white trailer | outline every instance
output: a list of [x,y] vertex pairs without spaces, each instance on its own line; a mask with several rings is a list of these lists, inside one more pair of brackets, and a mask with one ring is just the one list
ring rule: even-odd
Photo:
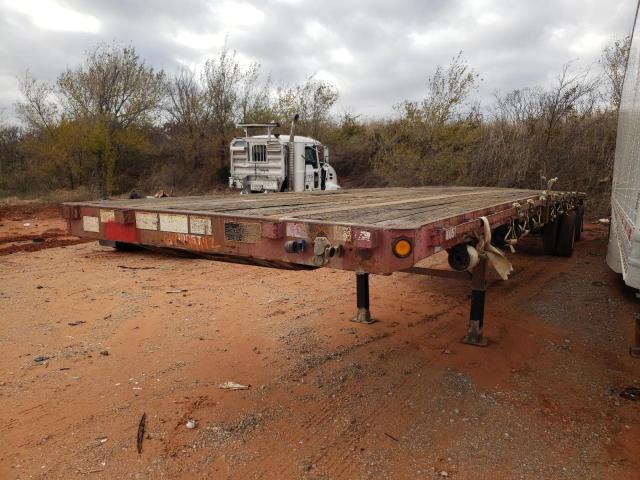
[[[245,137],[234,138],[231,144],[229,187],[239,189],[246,193],[296,191],[336,190],[340,188],[338,184],[335,170],[329,163],[329,152],[327,147],[315,139],[293,134],[294,119],[290,135],[284,135],[272,132],[280,125],[276,123],[262,124],[239,124],[238,127],[245,129]],[[266,130],[266,134],[250,135],[251,131],[257,129]]]
[[637,10],[623,88],[622,99],[619,111],[614,170],[612,186],[610,235],[607,256],[607,262],[610,268],[623,276],[625,283],[633,288],[640,289],[640,33],[637,27],[638,13]]

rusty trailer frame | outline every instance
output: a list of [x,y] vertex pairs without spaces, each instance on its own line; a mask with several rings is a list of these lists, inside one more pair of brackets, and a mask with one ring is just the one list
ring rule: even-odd
[[[514,238],[533,230],[539,230],[559,216],[582,205],[584,195],[577,192],[550,192],[537,190],[461,187],[418,187],[347,190],[342,191],[243,195],[227,195],[76,202],[62,203],[62,211],[71,234],[114,246],[133,245],[187,252],[216,259],[237,260],[261,265],[300,268],[326,267],[354,271],[357,275],[357,321],[370,323],[368,274],[389,274],[400,271],[443,276],[442,270],[436,272],[414,267],[421,260],[460,244],[471,243],[482,233],[481,217],[485,217],[493,230],[502,226]],[[473,291],[482,290],[481,298],[472,297],[472,317],[480,317],[479,341],[469,343],[482,344],[482,321],[484,301],[484,261],[474,276]],[[398,242],[403,244],[404,251],[399,252]]]

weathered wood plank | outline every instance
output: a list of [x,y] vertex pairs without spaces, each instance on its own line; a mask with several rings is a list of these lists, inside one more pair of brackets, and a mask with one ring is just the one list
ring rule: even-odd
[[446,218],[510,202],[524,202],[529,198],[540,195],[541,191],[480,187],[414,187],[410,188],[387,188],[344,190],[333,192],[300,192],[244,195],[232,194],[144,199],[107,200],[87,202],[74,202],[78,205],[89,205],[101,208],[139,209],[153,211],[183,211],[205,214],[235,215],[245,217],[306,220],[394,228],[413,228]]

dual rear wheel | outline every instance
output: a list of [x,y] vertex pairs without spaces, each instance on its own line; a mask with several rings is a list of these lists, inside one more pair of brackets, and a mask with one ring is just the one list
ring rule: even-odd
[[577,209],[563,214],[543,227],[543,249],[545,254],[564,257],[571,257],[575,241],[579,241],[581,236],[584,212],[584,208],[581,204]]

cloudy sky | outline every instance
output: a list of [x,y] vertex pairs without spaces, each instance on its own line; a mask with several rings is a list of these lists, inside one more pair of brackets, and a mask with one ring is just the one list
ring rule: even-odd
[[550,83],[567,61],[596,69],[597,58],[605,45],[630,33],[637,0],[251,0],[237,1],[215,0],[0,0],[0,106],[6,118],[14,119],[13,104],[19,97],[17,77],[28,69],[36,78],[53,81],[59,72],[80,62],[85,51],[97,42],[114,40],[133,44],[148,63],[171,72],[183,64],[195,69],[209,56],[216,56],[226,41],[243,62],[258,61],[277,83],[294,84],[309,75],[335,83],[341,92],[338,112],[346,109],[369,116],[389,114],[392,105],[404,99],[420,99],[427,79],[437,64],[444,64],[460,50],[483,79],[478,95],[486,102],[494,91]]

